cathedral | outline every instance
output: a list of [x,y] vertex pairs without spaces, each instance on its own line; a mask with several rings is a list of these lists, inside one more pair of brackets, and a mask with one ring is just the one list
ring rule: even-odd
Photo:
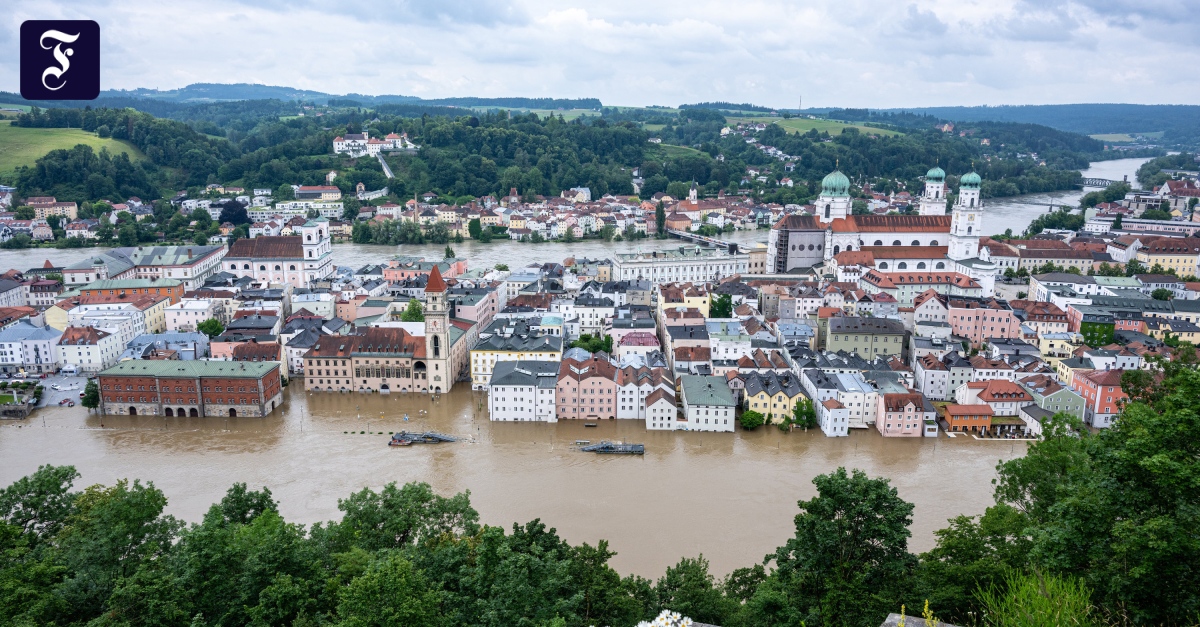
[[927,172],[924,191],[918,202],[916,215],[853,215],[849,179],[838,170],[824,177],[813,215],[797,214],[785,216],[773,226],[768,243],[768,269],[776,273],[784,273],[834,262],[840,253],[858,251],[870,255],[854,255],[858,264],[865,259],[878,272],[960,273],[978,282],[986,295],[993,293],[997,265],[979,258],[983,208],[981,197],[981,177],[973,172],[961,176],[958,197],[946,216],[947,194],[944,171],[937,166]]

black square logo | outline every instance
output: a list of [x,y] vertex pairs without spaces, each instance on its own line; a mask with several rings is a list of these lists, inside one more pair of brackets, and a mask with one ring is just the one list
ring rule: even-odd
[[100,90],[100,28],[94,20],[30,20],[22,23],[20,37],[20,85],[22,97],[31,100],[90,100],[98,97]]

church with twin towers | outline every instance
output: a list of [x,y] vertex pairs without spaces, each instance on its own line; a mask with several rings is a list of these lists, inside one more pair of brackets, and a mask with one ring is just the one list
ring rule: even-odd
[[812,214],[800,213],[784,216],[772,228],[768,243],[768,272],[786,273],[849,260],[882,273],[923,273],[931,275],[961,274],[977,282],[985,295],[993,294],[997,267],[980,248],[983,214],[981,191],[982,179],[976,172],[970,172],[960,177],[958,195],[948,214],[946,174],[939,166],[927,171],[924,189],[916,204],[916,213],[907,215],[853,215],[849,178],[839,170],[825,176]]

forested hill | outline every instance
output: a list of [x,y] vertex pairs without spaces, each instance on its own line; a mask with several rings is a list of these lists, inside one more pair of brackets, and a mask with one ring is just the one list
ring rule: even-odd
[[[633,193],[634,168],[644,180],[642,196],[699,183],[707,194],[748,190],[763,202],[804,203],[818,194],[821,177],[839,166],[859,186],[870,184],[875,191],[919,191],[924,172],[937,163],[955,178],[975,168],[984,178],[984,195],[998,196],[1066,189],[1078,184],[1080,170],[1103,149],[1103,144],[1087,137],[1030,124],[976,123],[960,134],[917,128],[895,136],[849,128],[835,136],[813,130],[802,134],[776,123],[748,137],[792,156],[793,169],[784,171],[785,162],[769,155],[737,133],[720,135],[728,120],[717,110],[603,109],[603,115],[570,120],[554,115],[487,113],[420,102],[384,104],[373,108],[321,107],[297,117],[295,104],[277,99],[189,104],[154,102],[172,108],[169,120],[126,108],[36,109],[15,119],[17,126],[83,129],[133,143],[148,159],[136,161],[94,154],[86,148],[52,152],[15,176],[22,195],[52,195],[70,201],[121,200],[131,195],[149,199],[211,183],[273,188],[286,184],[320,184],[329,170],[338,170],[337,184],[349,193],[359,181],[372,190],[388,186],[397,201],[431,191],[452,202],[517,189],[524,195],[555,195],[570,187],[588,186],[595,195]],[[420,152],[387,157],[397,178],[386,180],[377,161],[330,154],[334,136],[362,130],[377,136],[402,132],[421,147]],[[649,145],[646,124],[662,125],[653,133],[675,147]],[[766,184],[746,175],[750,166],[769,178]]]
[[[1094,434],[1068,413],[1045,419],[1042,433],[1023,456],[998,464],[992,505],[980,516],[956,516],[936,533],[936,545],[919,555],[909,548],[914,509],[887,480],[843,468],[813,478],[813,497],[797,502],[794,531],[769,540],[779,547],[769,554],[747,553],[743,567],[717,579],[698,549],[652,580],[618,573],[609,563],[615,552],[607,543],[573,545],[537,519],[507,529],[483,524],[467,493],[439,496],[427,483],[365,488],[338,501],[339,519],[308,526],[286,522],[271,491],[236,483],[202,518],[188,524],[167,513],[168,495],[151,483],[124,480],[80,489],[80,474],[71,466],[43,466],[0,490],[0,624],[82,626],[332,626],[631,627],[667,608],[704,623],[733,627],[820,625],[875,627],[905,606],[913,627],[944,621],[957,625],[1129,627],[1193,625],[1200,612],[1200,483],[1196,442],[1200,440],[1200,383],[1194,346],[1183,342],[1153,370],[1125,370],[1120,383],[1129,397],[1112,427]],[[774,486],[775,499],[798,499],[796,486]]]
[[986,107],[933,107],[883,111],[892,113],[907,112],[932,115],[937,118],[965,122],[996,121],[1038,124],[1073,132],[1087,134],[1164,132],[1163,140],[1167,142],[1188,143],[1200,142],[1200,106],[1194,105],[1086,104],[1066,104],[1062,105],[1031,105]]
[[130,90],[104,90],[96,101],[29,101],[14,93],[0,91],[0,103],[35,105],[43,108],[54,107],[70,108],[127,106],[158,115],[167,115],[171,108],[151,108],[156,104],[166,103],[183,106],[191,104],[242,101],[269,100],[323,104],[351,102],[355,106],[370,106],[401,103],[465,107],[496,107],[530,109],[599,109],[602,105],[598,98],[460,97],[425,99],[413,96],[349,94],[341,95],[284,87],[253,84],[223,84],[198,83],[174,90],[159,90],[142,88]]

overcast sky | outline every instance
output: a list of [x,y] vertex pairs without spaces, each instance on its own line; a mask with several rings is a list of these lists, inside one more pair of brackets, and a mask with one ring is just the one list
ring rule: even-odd
[[645,105],[721,100],[787,107],[868,107],[1095,102],[1200,104],[1200,11],[1195,0],[965,0],[912,2],[884,0],[813,0],[806,2],[671,0],[603,0],[596,2],[521,0],[348,1],[316,0],[8,0],[0,38],[0,89],[18,91],[18,28],[25,19],[96,19],[102,32],[102,88],[172,88],[196,82],[253,82],[337,93],[398,94],[426,97],[474,96],[596,97],[606,104]]

